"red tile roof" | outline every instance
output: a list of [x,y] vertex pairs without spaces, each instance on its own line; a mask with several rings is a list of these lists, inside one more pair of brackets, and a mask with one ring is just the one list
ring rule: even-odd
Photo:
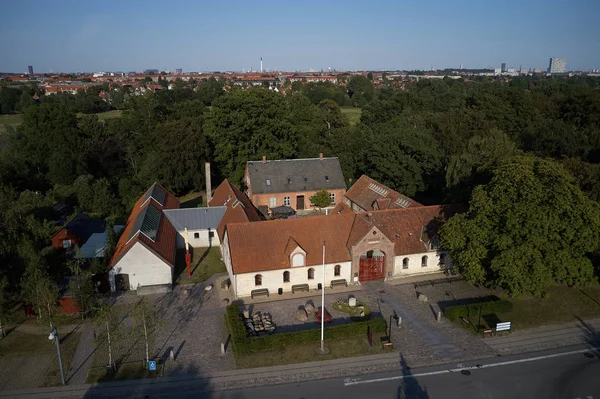
[[[126,253],[136,242],[140,242],[156,255],[173,267],[175,260],[176,231],[167,218],[162,213],[162,209],[175,209],[179,208],[179,200],[156,182],[138,199],[133,208],[109,264],[109,268],[112,268]],[[139,231],[135,232],[136,219],[141,212],[148,207],[152,207],[158,210],[161,215],[155,242]],[[155,198],[151,196],[152,192],[156,189],[165,193],[164,202],[160,203],[160,198]],[[135,235],[130,239],[131,234]]]
[[[376,203],[379,210],[422,206],[423,205],[403,195],[388,187],[363,174],[352,186],[346,193],[345,197],[349,199],[365,210],[374,210],[374,203]],[[401,206],[405,204],[408,206]]]
[[210,206],[227,206],[227,209],[217,229],[220,238],[222,241],[226,224],[234,223],[253,222],[262,220],[261,216],[248,197],[244,193],[234,186],[226,179],[215,189],[211,201],[207,204]]
[[226,228],[228,236],[231,257],[234,273],[246,273],[280,269],[290,267],[289,253],[299,245],[306,253],[306,266],[322,264],[322,255],[323,241],[326,245],[326,263],[331,263],[352,260],[346,244],[355,216],[354,212],[332,216],[319,216],[293,219],[275,220],[258,223],[240,223],[228,224]]
[[356,220],[348,243],[350,247],[359,242],[369,231],[372,226],[376,226],[384,235],[394,243],[394,252],[396,256],[423,252],[428,249],[425,243],[429,243],[430,237],[437,233],[440,226],[450,217],[455,214],[463,211],[463,207],[459,205],[436,205],[408,208],[356,213]]

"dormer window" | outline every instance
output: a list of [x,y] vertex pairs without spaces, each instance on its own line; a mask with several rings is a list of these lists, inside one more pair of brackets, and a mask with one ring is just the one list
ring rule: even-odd
[[294,267],[301,266],[305,266],[305,259],[304,255],[300,253],[297,253],[292,256],[292,266]]
[[329,178],[330,177],[326,176],[325,177],[326,182],[329,182]]
[[307,182],[307,178],[305,176],[304,178],[304,182]]
[[291,184],[291,178],[288,178],[287,182],[288,180],[288,184]]
[[266,185],[269,186],[271,185],[271,183],[270,179],[266,179]]

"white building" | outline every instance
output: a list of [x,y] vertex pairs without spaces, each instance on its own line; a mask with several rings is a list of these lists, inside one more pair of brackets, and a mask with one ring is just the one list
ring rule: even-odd
[[551,73],[566,73],[567,71],[567,59],[565,58],[555,57],[551,57],[549,63],[548,72]]
[[155,183],[135,204],[109,264],[109,278],[111,291],[120,290],[138,290],[145,287],[146,292],[164,292],[171,289],[173,270],[175,262],[176,232],[169,220],[163,213],[163,209],[172,209],[180,207],[178,200],[161,186]]
[[197,248],[201,247],[203,248],[216,246],[220,246],[220,241],[216,231],[227,208],[226,206],[218,206],[214,207],[193,208],[181,209],[165,209],[163,212],[169,220],[177,232],[177,237],[176,242],[177,248],[185,248],[185,228],[187,228],[188,239],[190,246]]
[[356,213],[342,203],[328,216],[268,221],[260,223],[247,222],[227,225],[221,248],[235,297],[247,297],[267,291],[270,295],[303,289],[320,289],[322,284],[323,248],[325,243],[325,288],[338,284],[358,284],[365,281],[394,279],[421,274],[438,272],[452,266],[445,251],[440,250],[436,231],[445,220],[455,212],[455,207],[435,206],[381,210]]

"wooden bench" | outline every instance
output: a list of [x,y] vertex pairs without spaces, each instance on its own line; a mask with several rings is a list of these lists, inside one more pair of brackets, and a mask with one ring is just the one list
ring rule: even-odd
[[262,288],[264,289],[256,289],[251,291],[251,297],[253,300],[255,296],[267,295],[265,296],[269,297],[269,290],[266,288]]
[[388,343],[383,343],[383,349],[392,349],[393,351],[393,344],[394,346],[393,342],[386,342]]
[[304,291],[309,292],[309,284],[300,284],[296,285],[292,285],[292,293],[294,294],[298,291]]
[[485,329],[482,331],[482,335],[485,339],[486,335],[489,336],[493,336],[494,334],[494,330],[492,329]]
[[467,319],[461,316],[460,319],[462,322],[468,325],[471,325],[471,322]]
[[334,286],[340,286],[342,285],[347,287],[348,285],[347,280],[345,279],[338,279],[336,280],[332,280],[331,283],[331,287],[333,290]]

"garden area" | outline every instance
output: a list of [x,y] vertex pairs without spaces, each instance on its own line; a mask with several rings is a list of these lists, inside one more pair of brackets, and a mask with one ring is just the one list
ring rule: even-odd
[[[290,330],[286,328],[279,329],[268,312],[258,316],[258,311],[253,315],[247,311],[241,312],[239,305],[234,304],[227,306],[226,323],[231,337],[230,346],[234,352],[237,368],[263,367],[367,355],[382,353],[391,349],[384,349],[382,344],[387,338],[387,323],[382,317],[372,317],[368,308],[364,304],[362,310],[350,311],[347,304],[340,304],[338,299],[338,305],[333,305],[334,309],[355,315],[354,321],[342,324],[328,323],[330,313],[325,309],[325,321],[324,342],[330,353],[323,355],[316,352],[320,345],[321,330],[319,321],[320,311],[317,307],[306,315],[305,322],[310,329]],[[256,321],[260,321],[265,328],[256,327]],[[304,307],[299,307],[296,313],[306,311]]]

